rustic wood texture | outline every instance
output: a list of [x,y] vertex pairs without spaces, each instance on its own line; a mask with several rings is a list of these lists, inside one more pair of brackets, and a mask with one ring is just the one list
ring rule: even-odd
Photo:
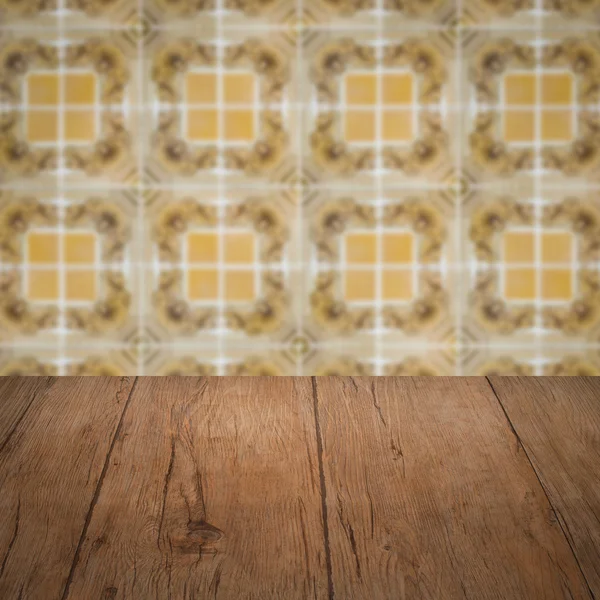
[[54,380],[46,377],[0,377],[0,457],[4,447],[17,429],[20,422],[24,417],[40,391],[44,390],[51,386]]
[[552,504],[594,595],[600,599],[600,378],[509,378],[491,377],[490,381],[512,424]]
[[424,598],[531,599],[590,598],[583,577],[545,495],[485,378],[322,378],[317,381],[319,431],[322,439],[328,530],[335,598]]
[[52,599],[61,597],[90,507],[106,466],[106,458],[134,380],[127,378],[68,378],[42,379],[1,383],[0,418],[9,420],[8,433],[0,434],[4,439],[0,456],[0,596],[3,600],[22,599]]
[[311,380],[300,378],[214,378],[143,378],[134,393],[111,462],[65,597],[78,600],[83,598],[182,599],[228,598],[235,599],[284,599],[327,598],[327,583]]
[[56,599],[291,600],[308,598],[328,600],[431,599],[589,599],[598,594],[600,465],[599,384],[594,380],[536,380],[461,378],[172,378],[20,378],[0,379],[0,600]]

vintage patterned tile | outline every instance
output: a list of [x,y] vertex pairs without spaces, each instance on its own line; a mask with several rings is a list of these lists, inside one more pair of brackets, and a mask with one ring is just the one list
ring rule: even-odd
[[576,195],[563,191],[536,196],[534,189],[522,191],[521,195],[509,194],[474,193],[465,204],[463,228],[464,252],[467,271],[462,302],[466,340],[488,344],[567,343],[600,343],[600,203],[597,196]]
[[0,193],[0,341],[35,340],[39,342],[62,344],[85,340],[126,340],[136,333],[136,275],[137,249],[134,222],[137,199],[129,193],[71,193],[67,195],[14,192],[5,190]]
[[305,326],[315,339],[391,340],[453,341],[455,333],[455,308],[453,298],[454,231],[451,224],[454,210],[452,193],[447,192],[380,190],[372,189],[358,192],[308,192],[305,198],[304,207],[305,238],[309,243],[304,243],[305,277],[309,295],[305,300]]
[[459,137],[454,133],[456,104],[454,39],[445,32],[410,33],[392,32],[382,37],[371,31],[332,31],[306,32],[303,41],[303,62],[301,75],[303,166],[304,179],[311,185],[371,185],[380,182],[386,185],[425,186],[447,182],[456,176],[456,143]]
[[218,43],[210,38],[199,43],[189,36],[180,36],[172,32],[160,32],[145,48],[145,81],[144,94],[147,102],[145,141],[146,149],[145,166],[148,182],[214,185],[222,183],[273,185],[292,184],[297,178],[296,141],[297,129],[295,101],[297,94],[295,41],[285,34],[238,31],[232,33]]
[[150,192],[146,200],[146,285],[144,293],[146,299],[145,338],[157,342],[194,340],[201,342],[232,339],[242,344],[246,340],[281,340],[290,336],[296,326],[294,293],[299,271],[295,254],[294,221],[297,201],[292,193],[281,191],[275,192],[229,188],[224,193],[214,188],[199,191],[182,189]]
[[582,34],[576,38],[567,32],[494,31],[474,33],[463,37],[462,89],[467,90],[463,120],[464,177],[477,184],[527,185],[528,180],[547,185],[572,185],[599,181],[600,149],[597,138],[600,115],[598,73],[600,62],[600,37],[597,32]]
[[25,181],[45,185],[81,183],[88,186],[137,181],[137,148],[140,142],[138,127],[138,93],[136,71],[139,67],[137,46],[122,33],[77,32],[60,41],[56,39],[56,32],[50,31],[42,35],[0,33],[0,129],[2,133],[0,148],[0,181],[14,184]]

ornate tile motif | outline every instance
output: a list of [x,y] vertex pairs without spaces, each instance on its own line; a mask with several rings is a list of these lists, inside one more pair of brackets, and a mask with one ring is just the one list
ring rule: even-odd
[[383,40],[365,33],[345,32],[337,38],[330,33],[307,37],[305,44],[307,63],[304,67],[307,80],[302,91],[306,106],[303,112],[305,154],[305,177],[316,185],[333,181],[370,184],[374,181],[393,183],[416,182],[425,187],[433,182],[447,181],[455,175],[452,138],[453,80],[452,40],[432,32],[425,36],[395,35]]
[[135,285],[131,264],[136,259],[133,255],[130,200],[117,194],[112,199],[93,196],[78,198],[44,197],[7,192],[0,194],[0,255],[2,262],[0,285],[0,340],[45,340],[55,344],[84,338],[101,339],[117,339],[127,335],[135,309],[132,291]]
[[155,179],[167,182],[178,180],[216,185],[221,181],[280,183],[286,181],[295,170],[294,145],[295,126],[294,91],[294,49],[287,38],[278,35],[263,39],[253,36],[228,39],[226,44],[200,43],[189,37],[179,38],[170,35],[154,40],[147,50],[149,57],[146,73],[147,79],[145,91],[152,106],[147,114],[151,129],[148,141],[147,169]]
[[441,194],[425,193],[410,195],[390,191],[378,198],[367,193],[350,195],[314,194],[305,199],[311,223],[308,236],[311,242],[306,259],[311,266],[307,271],[310,289],[308,307],[308,325],[317,337],[326,338],[343,336],[385,339],[408,339],[413,338],[447,340],[453,336],[454,326],[452,316],[450,287],[452,276],[447,267],[451,260],[450,242],[453,233],[449,231],[444,217],[453,211],[448,205],[448,198]]
[[373,375],[600,374],[600,0],[0,0],[0,374]]
[[74,35],[60,44],[53,38],[16,37],[0,34],[0,99],[2,106],[0,113],[0,182],[53,184],[60,178],[95,185],[108,182],[133,180],[136,176],[137,118],[137,95],[134,75],[136,50],[122,35]]
[[147,278],[152,291],[147,322],[148,335],[159,340],[213,340],[217,337],[276,339],[287,334],[291,327],[292,291],[290,287],[293,277],[291,272],[289,212],[284,203],[289,201],[280,194],[254,194],[238,190],[230,190],[226,198],[219,198],[215,190],[200,194],[171,196],[159,195],[152,199],[149,228],[150,238],[148,260],[152,266]]
[[599,122],[598,102],[600,51],[600,39],[596,33],[576,37],[554,34],[541,38],[528,33],[478,34],[468,39],[464,55],[470,67],[464,70],[464,88],[468,90],[469,110],[464,112],[465,172],[471,180],[496,183],[514,180],[536,179],[546,184],[568,185],[588,181],[597,181],[600,163],[600,148],[597,137]]
[[470,209],[465,232],[469,240],[466,251],[471,256],[468,291],[464,304],[465,321],[470,337],[483,340],[519,339],[525,342],[540,338],[554,342],[568,342],[574,339],[594,343],[600,341],[600,205],[595,198],[571,196],[538,200],[500,196],[496,198],[475,198]]

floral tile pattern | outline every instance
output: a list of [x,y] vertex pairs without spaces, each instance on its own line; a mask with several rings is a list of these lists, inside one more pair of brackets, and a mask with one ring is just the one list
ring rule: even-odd
[[600,374],[600,1],[589,0],[0,0],[0,374],[381,375]]

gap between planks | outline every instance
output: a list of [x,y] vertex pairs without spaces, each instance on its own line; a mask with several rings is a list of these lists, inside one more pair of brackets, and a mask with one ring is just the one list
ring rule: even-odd
[[515,437],[519,446],[523,452],[551,508],[555,518],[568,545],[583,579],[586,585],[591,598],[595,598],[594,594],[570,539],[565,530],[563,523],[554,504],[533,463],[531,458],[524,445],[510,418],[506,409],[489,377],[487,375],[485,378],[498,402],[511,430]]

